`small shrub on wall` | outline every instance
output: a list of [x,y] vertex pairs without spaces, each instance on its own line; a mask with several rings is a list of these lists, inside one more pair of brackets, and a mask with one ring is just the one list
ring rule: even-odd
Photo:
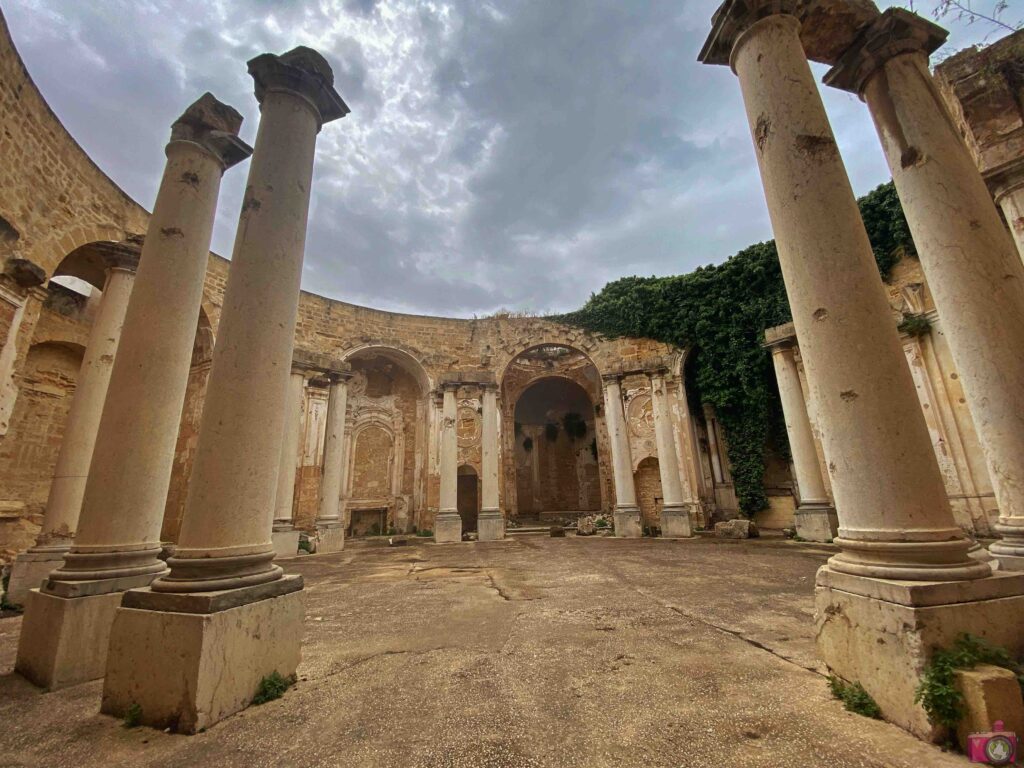
[[[789,321],[791,316],[774,241],[749,246],[721,264],[700,268],[686,275],[657,278],[627,277],[608,284],[579,310],[553,319],[613,337],[624,336],[646,337],[699,351],[688,367],[691,407],[698,408],[704,401],[712,404],[725,433],[735,486],[743,513],[750,515],[768,506],[763,486],[766,444],[773,436],[777,445],[787,445],[770,354],[762,347],[764,329]],[[859,202],[882,279],[887,278],[893,265],[904,255],[917,254],[892,183],[880,186]]]

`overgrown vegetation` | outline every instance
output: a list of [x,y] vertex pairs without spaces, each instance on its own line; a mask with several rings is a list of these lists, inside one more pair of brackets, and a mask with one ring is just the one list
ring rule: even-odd
[[281,698],[288,688],[298,680],[294,674],[286,678],[281,675],[275,670],[275,671],[261,679],[257,691],[252,700],[252,704],[257,705],[263,704],[276,699]]
[[138,703],[134,703],[129,706],[124,715],[123,720],[123,726],[130,729],[137,727],[142,724],[142,717],[143,713],[141,707]]
[[915,702],[921,703],[933,724],[955,729],[964,715],[962,694],[956,688],[954,684],[956,669],[971,669],[978,664],[988,664],[1009,669],[1017,675],[1018,681],[1024,689],[1024,669],[1006,650],[993,645],[981,638],[967,634],[961,634],[951,648],[936,651],[922,676],[915,693]]
[[583,417],[578,413],[574,412],[568,412],[564,414],[562,421],[563,428],[570,440],[582,439],[586,436],[588,429],[587,424]]
[[897,327],[899,332],[907,334],[914,337],[920,337],[926,335],[931,327],[931,323],[925,314],[905,313],[902,320]]
[[829,675],[828,680],[829,690],[835,698],[841,701],[845,710],[870,718],[877,719],[881,718],[881,709],[859,682],[847,683],[835,676]]
[[[630,277],[609,283],[580,309],[556,319],[610,336],[648,337],[692,350],[687,362],[687,384],[692,408],[699,409],[702,403],[712,403],[725,432],[734,481],[742,511],[749,516],[768,505],[763,488],[766,446],[771,442],[777,446],[787,446],[770,355],[762,348],[764,329],[789,321],[791,316],[774,241],[750,246],[719,265],[703,267],[685,275],[657,278]],[[893,265],[903,256],[917,254],[892,183],[882,185],[858,201],[882,278],[887,278]]]

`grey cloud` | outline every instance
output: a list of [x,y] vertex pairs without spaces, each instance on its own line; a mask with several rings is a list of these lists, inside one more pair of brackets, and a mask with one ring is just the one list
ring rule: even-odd
[[[468,316],[498,309],[564,310],[577,306],[607,281],[631,274],[674,274],[717,261],[771,234],[737,83],[726,67],[705,67],[695,62],[717,0],[629,2],[618,0],[439,0],[429,3],[410,0],[149,0],[143,2],[37,0],[4,7],[13,36],[46,99],[98,164],[143,205],[151,206],[164,161],[162,151],[170,123],[190,101],[207,89],[244,113],[243,138],[253,141],[259,117],[244,61],[263,51],[281,52],[301,43],[319,48],[335,68],[337,86],[353,111],[345,120],[325,126],[319,138],[303,287],[316,293],[387,309]],[[861,193],[889,178],[863,103],[826,88],[824,96],[856,190]],[[229,256],[247,170],[242,167],[226,173],[214,237],[214,250]],[[954,30],[954,45],[973,42],[962,30]]]

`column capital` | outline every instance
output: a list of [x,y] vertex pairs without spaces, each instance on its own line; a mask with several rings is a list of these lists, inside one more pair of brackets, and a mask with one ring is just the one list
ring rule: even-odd
[[606,386],[610,384],[620,385],[623,375],[623,374],[616,372],[601,374],[601,380]]
[[776,15],[791,16],[799,22],[801,42],[808,58],[815,61],[831,64],[845,51],[861,29],[879,15],[877,7],[869,0],[821,0],[809,3],[804,0],[725,0],[712,17],[712,30],[697,59],[703,64],[731,65],[732,53],[739,38],[758,21]]
[[948,31],[926,19],[901,8],[889,8],[871,23],[862,29],[848,49],[844,52],[824,77],[823,82],[827,85],[861,95],[868,79],[890,59],[903,54],[920,53],[927,57],[946,41]]
[[11,257],[5,261],[3,274],[11,278],[20,288],[29,289],[41,285],[47,281],[46,271],[40,266],[28,259]]
[[240,139],[237,135],[243,121],[243,116],[231,107],[219,101],[211,93],[207,92],[187,108],[172,125],[171,136],[168,148],[179,142],[197,145],[214,156],[225,170],[248,158],[252,153],[252,148]]
[[133,273],[137,270],[141,253],[143,236],[132,236],[124,241],[118,242],[101,242],[93,245],[103,264],[108,271],[119,270]]
[[793,348],[797,345],[797,342],[794,323],[790,322],[764,330],[764,342],[762,346],[770,350],[774,353],[777,351],[782,351]]
[[247,62],[249,74],[254,78],[256,98],[262,106],[267,92],[282,91],[292,93],[306,100],[317,112],[320,125],[346,116],[351,111],[334,88],[333,71],[324,57],[312,48],[300,46],[280,55],[264,53]]
[[988,171],[983,175],[987,185],[997,205],[1001,203],[1003,198],[1024,187],[1024,157],[1018,157]]

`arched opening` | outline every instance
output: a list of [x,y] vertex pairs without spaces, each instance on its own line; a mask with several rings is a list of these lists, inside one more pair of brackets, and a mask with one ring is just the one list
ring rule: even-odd
[[[347,385],[347,413],[345,447],[346,467],[343,512],[350,535],[386,534],[390,531],[407,532],[417,525],[426,506],[427,403],[430,381],[421,363],[407,351],[385,346],[368,346],[350,352],[342,358],[351,366],[352,376]],[[300,469],[297,494],[300,501],[296,516],[299,526],[311,522],[316,512],[317,491],[322,473],[320,462],[308,456],[311,461]],[[306,444],[316,444],[316,440],[307,435]]]
[[1,500],[23,504],[21,515],[4,535],[7,546],[25,549],[32,545],[37,531],[21,524],[21,519],[31,515],[42,516],[84,353],[84,347],[74,343],[48,341],[34,344],[29,348],[25,362],[16,380],[19,389],[5,443],[8,454],[0,468],[0,486],[3,490]]
[[594,404],[591,398],[581,385],[567,378],[555,376],[542,378],[531,383],[516,400],[514,411],[514,433],[515,479],[519,518],[541,520],[562,515],[569,517],[602,508]]
[[642,523],[645,528],[660,527],[661,511],[663,504],[663,495],[660,474],[660,467],[658,458],[650,455],[639,462],[634,473],[634,480],[638,505],[640,507]]
[[462,520],[462,532],[469,532],[476,531],[480,506],[480,481],[476,469],[469,465],[460,465],[457,471],[457,508]]

